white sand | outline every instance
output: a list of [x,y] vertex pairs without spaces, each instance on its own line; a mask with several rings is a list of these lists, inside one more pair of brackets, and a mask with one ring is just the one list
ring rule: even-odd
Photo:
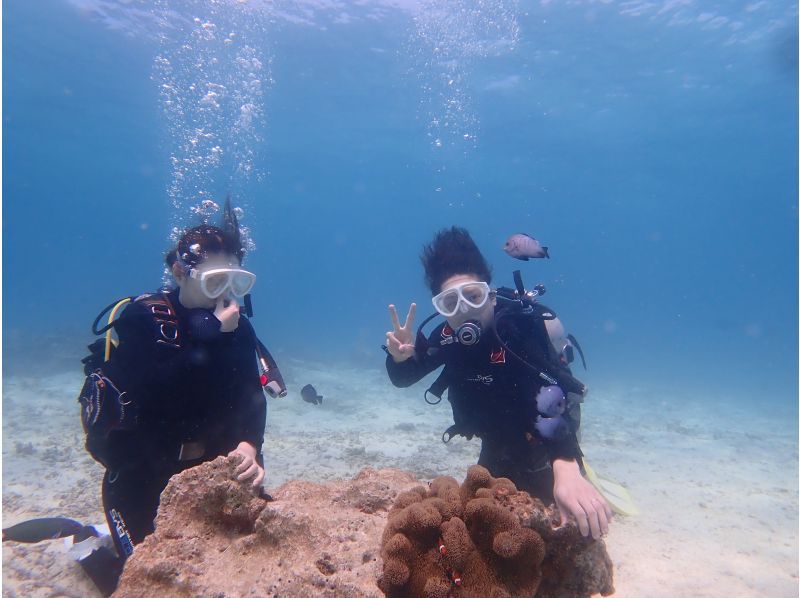
[[[725,405],[725,397],[684,397],[679,403],[643,389],[595,389],[584,407],[582,447],[595,470],[629,486],[642,512],[637,518],[615,518],[606,545],[615,564],[616,596],[798,596],[798,451],[796,414],[786,413],[755,415],[728,408],[719,412],[710,406]],[[452,422],[448,403],[432,407],[423,402],[424,382],[408,390],[393,389],[383,372],[324,367],[291,362],[282,365],[291,393],[284,399],[270,400],[266,445],[267,487],[274,487],[291,478],[326,480],[353,476],[361,467],[401,467],[425,479],[446,474],[462,479],[468,466],[476,461],[480,443],[459,438],[444,446],[440,435]],[[101,469],[84,451],[76,398],[82,378],[76,373],[42,379],[6,378],[3,382],[3,527],[36,516],[66,516],[87,522],[103,522],[99,496]],[[92,596],[92,589],[79,567],[68,559],[61,540],[30,546],[3,544],[3,596]],[[299,396],[300,386],[312,382],[325,399],[320,407],[304,403]]]

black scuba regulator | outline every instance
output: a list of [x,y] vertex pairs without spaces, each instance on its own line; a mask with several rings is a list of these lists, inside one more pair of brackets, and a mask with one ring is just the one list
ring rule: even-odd
[[481,334],[481,327],[480,322],[473,320],[469,320],[459,326],[455,331],[455,337],[459,343],[466,346],[470,346],[479,342]]
[[447,336],[443,339],[442,344],[447,344],[458,343],[465,346],[471,346],[479,342],[481,335],[482,328],[480,322],[476,320],[468,320],[460,325],[454,330],[452,335]]
[[[441,346],[457,344],[467,347],[477,344],[481,340],[482,327],[479,321],[472,319],[463,323],[454,330],[446,323],[442,333]],[[427,353],[429,349],[428,340],[423,331],[426,324],[436,317],[440,315],[437,311],[425,319],[418,327],[416,336],[415,347],[424,347]]]

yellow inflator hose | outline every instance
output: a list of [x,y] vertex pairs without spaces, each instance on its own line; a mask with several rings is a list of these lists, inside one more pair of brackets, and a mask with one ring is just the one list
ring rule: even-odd
[[[113,327],[109,326],[105,337],[105,342],[104,361],[108,361],[110,357],[111,348],[113,341],[112,335]],[[113,308],[110,313],[108,321],[109,325],[113,322],[119,309],[128,302],[131,301],[131,298],[125,298],[117,303]]]

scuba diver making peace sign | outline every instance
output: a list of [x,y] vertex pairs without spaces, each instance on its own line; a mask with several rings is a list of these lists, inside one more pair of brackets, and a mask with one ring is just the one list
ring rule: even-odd
[[[405,321],[401,326],[395,305],[389,306],[393,329],[386,334],[386,367],[391,382],[398,387],[408,387],[444,365],[443,370],[424,396],[429,403],[438,403],[447,388],[455,423],[442,435],[445,443],[455,435],[481,438],[479,464],[487,468],[494,477],[507,477],[519,488],[547,503],[556,502],[563,523],[573,517],[583,535],[598,538],[607,532],[612,511],[607,501],[582,474],[582,455],[576,434],[580,419],[580,403],[587,389],[571,375],[562,347],[555,348],[548,334],[547,322],[558,322],[553,312],[534,299],[544,288],[526,293],[519,278],[516,289],[492,289],[489,266],[466,230],[455,227],[440,231],[421,256],[436,312],[413,331],[416,304],[412,303]],[[447,319],[425,337],[424,325],[439,314]]]
[[392,321],[393,330],[386,333],[387,342],[387,349],[392,356],[399,362],[414,356],[414,335],[413,324],[416,311],[416,303],[412,303],[408,312],[405,323],[401,326],[398,317],[395,305],[389,305],[389,310]]

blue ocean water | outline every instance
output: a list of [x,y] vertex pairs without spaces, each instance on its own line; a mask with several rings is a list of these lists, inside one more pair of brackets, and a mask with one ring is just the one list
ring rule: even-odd
[[[117,297],[158,288],[172,228],[194,223],[203,200],[221,201],[230,192],[255,245],[245,264],[260,277],[254,292],[255,328],[277,357],[381,368],[389,302],[405,310],[412,300],[431,312],[418,258],[421,247],[441,226],[467,226],[494,267],[494,284],[512,285],[511,271],[520,268],[527,283],[547,285],[546,303],[556,310],[587,352],[589,386],[657,388],[673,393],[796,413],[798,387],[797,8],[795,2],[548,2],[474,1],[338,3],[153,2],[86,0],[3,2],[3,374],[41,374],[79,367],[95,314]],[[512,260],[500,250],[507,235],[529,232],[549,247],[552,259],[525,263]]]

